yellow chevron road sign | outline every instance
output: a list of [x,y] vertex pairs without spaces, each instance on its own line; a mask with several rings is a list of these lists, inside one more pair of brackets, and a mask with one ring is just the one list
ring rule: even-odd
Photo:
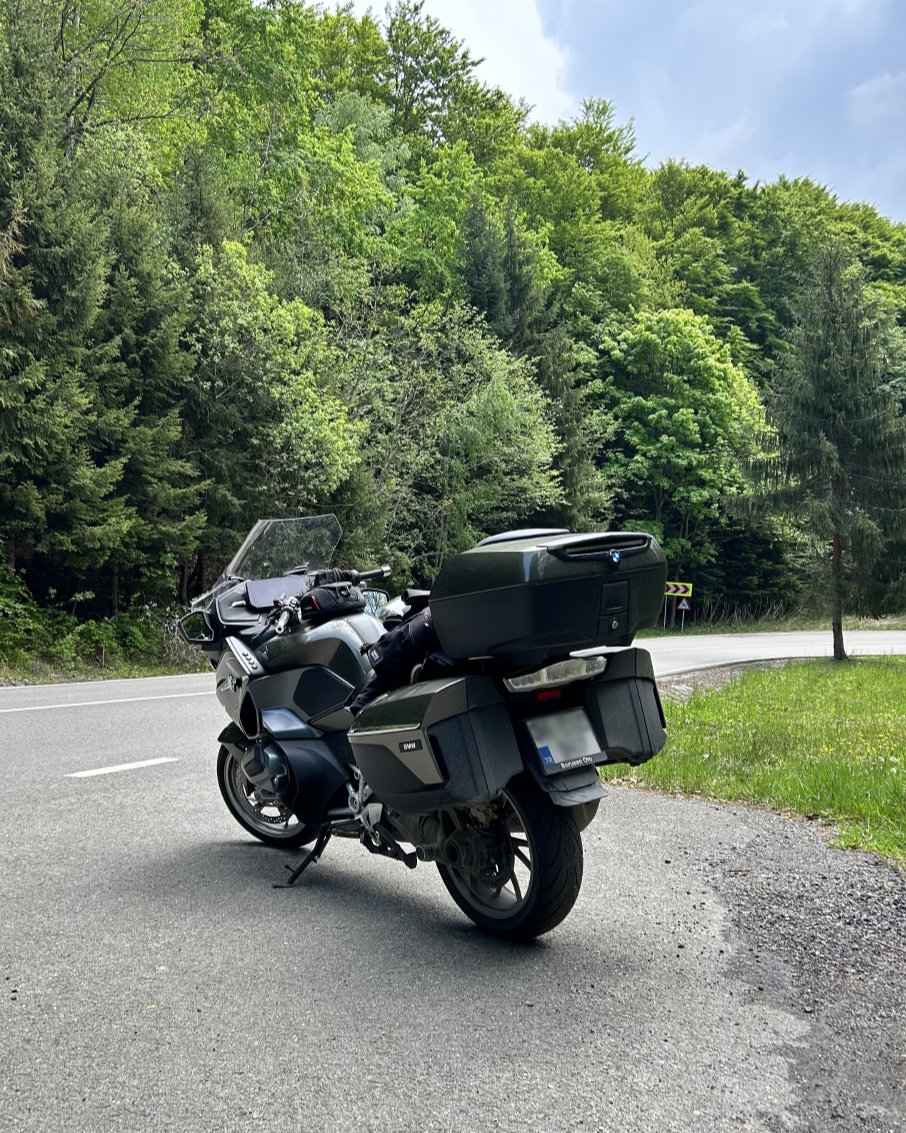
[[687,598],[692,596],[693,586],[692,582],[676,581],[666,581],[664,594],[667,596]]

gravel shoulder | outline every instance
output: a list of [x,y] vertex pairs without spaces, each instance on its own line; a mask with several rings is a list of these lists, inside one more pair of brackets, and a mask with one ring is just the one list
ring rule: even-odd
[[696,670],[678,675],[658,678],[657,685],[662,697],[687,702],[693,692],[715,690],[721,688],[730,683],[745,672],[753,669],[770,670],[781,668],[789,663],[788,659],[773,660],[716,666]]
[[[772,1043],[785,1065],[786,1090],[772,1076],[751,1032],[732,1071],[721,1071],[719,1087],[725,1094],[724,1108],[716,1112],[696,1103],[699,1119],[684,1128],[702,1130],[748,1129],[768,1133],[901,1133],[906,1126],[906,879],[879,857],[829,847],[827,828],[766,810],[616,787],[601,806],[603,825],[609,854],[631,845],[654,869],[654,856],[643,853],[649,838],[657,844],[663,862],[664,944],[680,958],[700,945],[705,902],[721,909],[723,948],[713,970],[722,970],[734,1000]],[[724,1042],[731,1045],[734,1029],[744,1024],[728,1009],[721,1026]],[[641,829],[653,832],[639,843]]]
[[906,1127],[906,879],[878,857],[828,847],[826,831],[808,822],[754,810],[745,812],[745,827],[764,836],[721,848],[706,861],[714,884],[726,903],[742,946],[736,953],[738,973],[776,1003],[813,1019],[808,1042],[797,1052],[795,1063],[802,1129],[894,1133]]
[[[832,831],[822,825],[757,808],[709,803],[741,820],[742,839],[717,846],[703,863],[710,882],[726,904],[738,942],[734,954],[734,973],[779,1007],[807,1017],[811,1022],[807,1043],[798,1046],[793,1059],[799,1103],[799,1128],[810,1131],[835,1130],[893,1133],[906,1127],[906,877],[878,857],[828,846]],[[696,691],[722,688],[754,665],[723,665],[658,681],[663,696],[685,701]],[[782,668],[786,660],[754,663],[758,669]]]

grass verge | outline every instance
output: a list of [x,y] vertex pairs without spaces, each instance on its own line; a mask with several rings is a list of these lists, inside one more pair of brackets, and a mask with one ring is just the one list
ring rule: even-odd
[[186,663],[164,663],[139,661],[106,665],[93,664],[89,662],[77,663],[64,668],[59,668],[39,660],[16,666],[0,663],[0,687],[49,684],[104,680],[104,681],[174,675],[197,672],[212,672],[206,661],[202,664],[194,660]]
[[[40,606],[30,594],[21,578],[0,562],[0,685],[43,683],[61,680],[110,679],[194,671],[208,667],[202,655],[183,642],[177,631],[177,620],[182,611],[146,606],[105,618],[86,618],[75,615],[75,598],[70,609]],[[76,597],[86,600],[94,596],[87,593]]]
[[[687,620],[681,631],[679,617],[673,628],[666,628],[659,622],[657,626],[641,631],[637,638],[657,637],[681,633],[694,635],[812,631],[824,631],[831,635],[831,620],[829,615],[805,612],[795,612],[781,615],[764,615],[758,616],[736,615],[717,620]],[[853,615],[844,617],[843,624],[844,634],[848,631],[875,630],[906,630],[906,614],[893,614],[880,617],[872,617]]]
[[796,662],[774,671],[749,671],[723,689],[695,692],[686,703],[665,702],[669,736],[667,748],[647,764],[628,773],[622,768],[601,769],[604,779],[711,798],[769,805],[791,813],[832,821],[837,827],[836,845],[873,851],[906,865],[906,659],[872,658],[841,665],[826,661]]

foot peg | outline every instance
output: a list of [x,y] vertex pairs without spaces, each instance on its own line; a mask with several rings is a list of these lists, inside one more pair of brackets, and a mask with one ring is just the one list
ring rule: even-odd
[[379,838],[377,844],[363,832],[360,840],[367,850],[374,854],[388,857],[394,860],[400,861],[410,869],[416,868],[419,860],[414,852],[404,852],[389,830],[382,823],[376,823],[373,829]]

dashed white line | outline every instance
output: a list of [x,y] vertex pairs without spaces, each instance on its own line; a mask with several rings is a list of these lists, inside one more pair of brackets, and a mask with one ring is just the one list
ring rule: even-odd
[[179,761],[177,757],[163,757],[159,758],[111,766],[95,769],[69,773],[65,777],[90,777],[126,771],[161,764]]
[[91,701],[41,705],[24,706],[9,708],[0,708],[0,714],[32,711],[51,710],[122,703],[203,696],[211,696],[215,690],[210,689],[205,691],[177,694],[164,694],[149,696],[121,698]]

